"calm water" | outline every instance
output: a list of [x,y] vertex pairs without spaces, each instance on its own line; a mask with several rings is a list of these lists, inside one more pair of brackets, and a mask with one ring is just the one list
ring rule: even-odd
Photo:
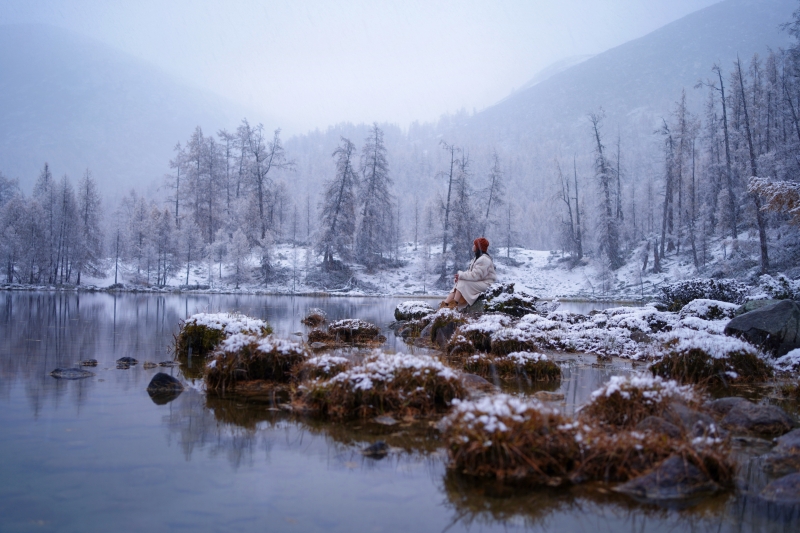
[[[0,531],[99,531],[499,531],[518,530],[551,531],[793,531],[798,523],[774,521],[739,496],[724,495],[683,511],[638,504],[600,489],[546,490],[510,490],[491,483],[476,483],[446,471],[446,458],[433,430],[423,426],[382,427],[371,424],[327,424],[284,414],[269,403],[212,397],[191,388],[166,405],[156,405],[144,390],[156,370],[144,370],[141,364],[122,371],[113,362],[124,355],[155,362],[171,359],[169,348],[179,320],[198,311],[237,311],[267,319],[281,336],[306,331],[299,321],[310,307],[321,307],[331,318],[358,317],[386,326],[399,299],[319,298],[105,294],[3,293],[0,304]],[[594,357],[570,355],[559,390],[568,395],[564,407],[569,412],[612,374],[630,371],[629,363],[593,367]],[[47,373],[90,357],[99,361],[95,377],[77,381],[56,380]],[[383,460],[366,459],[358,450],[380,438],[387,441],[395,451]],[[756,472],[743,475],[744,484],[762,487],[765,480]],[[411,350],[387,331],[388,349]],[[506,389],[530,390],[526,383],[510,383]],[[183,380],[184,369],[171,370]]]

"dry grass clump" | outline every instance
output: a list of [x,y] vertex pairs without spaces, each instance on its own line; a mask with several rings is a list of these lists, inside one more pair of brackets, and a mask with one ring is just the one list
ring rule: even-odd
[[464,336],[467,340],[471,342],[477,351],[489,352],[491,348],[491,338],[492,334],[511,325],[512,319],[506,315],[498,314],[485,314],[476,320],[460,326],[456,333]]
[[215,349],[221,341],[231,335],[242,333],[247,334],[265,336],[272,333],[272,328],[264,321],[236,313],[200,313],[192,316],[180,323],[180,329],[175,338],[175,351],[178,356],[198,355],[206,355]]
[[453,412],[445,419],[446,428],[443,437],[454,468],[467,475],[522,481],[538,484],[558,484],[573,471],[580,456],[580,446],[575,437],[575,430],[562,415],[536,401],[529,401],[503,394],[499,394],[468,402],[454,402]]
[[648,416],[662,417],[673,402],[695,405],[699,400],[695,391],[691,386],[681,386],[676,381],[664,380],[660,377],[639,376],[613,376],[606,385],[593,393],[590,401],[581,411],[581,417],[584,421],[597,423],[618,428],[632,428]]
[[474,345],[463,335],[456,332],[451,338],[447,346],[446,350],[449,358],[459,360],[463,358],[474,354],[476,350]]
[[333,376],[330,380],[310,382],[303,399],[304,407],[316,411],[321,415],[336,418],[369,418],[386,413],[393,413],[400,416],[423,416],[446,410],[454,399],[466,397],[466,390],[455,372],[433,357],[376,352],[361,363]]
[[205,381],[209,390],[222,390],[235,389],[237,382],[263,380],[286,384],[292,380],[294,367],[308,359],[308,353],[302,344],[287,340],[271,337],[260,337],[244,334],[236,334],[223,341],[206,368]]
[[540,347],[538,342],[529,333],[518,328],[504,328],[492,334],[491,339],[491,353],[498,355],[505,355],[516,352],[534,352],[539,351]]
[[313,308],[308,310],[307,314],[301,321],[304,325],[315,328],[323,324],[326,320],[326,314],[321,309]]
[[464,371],[484,376],[498,376],[502,378],[510,378],[524,376],[533,381],[559,381],[561,377],[561,368],[544,354],[527,352],[513,352],[504,356],[494,356],[487,354],[477,354],[467,358],[464,363]]
[[730,382],[747,382],[764,381],[773,375],[772,368],[759,357],[756,349],[742,340],[722,335],[715,335],[705,332],[694,332],[677,331],[662,346],[663,357],[649,368],[653,375],[686,383],[719,384],[726,385]]
[[563,483],[606,482],[622,482],[651,471],[672,455],[677,455],[694,465],[712,481],[722,487],[729,486],[733,477],[733,468],[723,449],[723,441],[707,437],[689,442],[688,437],[670,438],[662,434],[609,428],[590,421],[572,421],[538,402],[500,394],[469,402],[454,402],[454,410],[445,420],[444,440],[452,460],[451,467],[464,474],[532,484],[558,485]]
[[466,318],[458,312],[447,308],[443,308],[425,318],[425,319],[429,319],[429,325],[431,326],[430,337],[432,342],[436,342],[438,331],[448,326],[452,325],[456,328],[466,323]]
[[324,354],[318,356],[312,357],[296,366],[293,371],[296,381],[319,379],[328,379],[348,369],[352,366],[352,362],[345,357],[328,354]]
[[331,323],[328,328],[328,334],[333,337],[339,342],[350,343],[382,342],[386,340],[380,334],[380,328],[374,324],[358,319],[343,319]]

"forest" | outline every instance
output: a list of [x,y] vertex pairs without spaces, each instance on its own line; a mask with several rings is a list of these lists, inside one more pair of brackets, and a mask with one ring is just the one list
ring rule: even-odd
[[[467,113],[445,116],[436,124],[413,124],[405,131],[393,124],[344,124],[284,140],[280,131],[243,121],[234,129],[206,134],[199,126],[175,147],[160,187],[155,191],[132,190],[118,199],[102,198],[90,169],[75,184],[69,176],[57,177],[45,162],[29,197],[22,193],[17,180],[0,175],[0,275],[7,284],[78,285],[88,276],[145,286],[188,285],[193,264],[214,264],[230,285],[267,282],[282,276],[271,255],[278,242],[306,249],[307,275],[335,279],[350,277],[353,264],[372,272],[403,267],[402,244],[411,242],[443,287],[449,283],[450,274],[467,263],[472,239],[484,234],[510,257],[513,247],[557,250],[564,269],[593,262],[605,273],[636,262],[643,272],[661,272],[669,262],[690,263],[697,276],[746,278],[774,272],[800,277],[800,43],[788,48],[710,66],[707,78],[675,95],[675,106],[648,131],[624,132],[606,126],[612,119],[601,109],[587,110],[582,138],[571,145],[542,150],[546,155],[529,155],[522,144],[500,142],[463,124],[470,118]],[[687,91],[704,91],[704,111],[693,113],[687,104]],[[800,40],[800,10],[783,29]],[[545,139],[526,139],[526,143],[548,146]]]

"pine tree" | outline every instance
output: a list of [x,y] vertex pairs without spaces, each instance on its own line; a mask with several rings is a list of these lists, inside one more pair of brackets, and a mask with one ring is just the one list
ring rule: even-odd
[[324,185],[321,215],[321,227],[323,228],[317,248],[323,253],[323,263],[326,269],[330,269],[334,264],[334,253],[343,259],[349,259],[351,254],[356,225],[356,188],[359,184],[358,175],[355,165],[356,147],[349,139],[342,137],[340,145],[332,154],[336,161],[336,176]]
[[360,204],[360,220],[356,241],[356,258],[371,271],[381,264],[384,252],[388,252],[391,238],[392,197],[390,191],[392,181],[390,177],[383,131],[374,123],[362,149],[361,171],[362,175],[359,198]]

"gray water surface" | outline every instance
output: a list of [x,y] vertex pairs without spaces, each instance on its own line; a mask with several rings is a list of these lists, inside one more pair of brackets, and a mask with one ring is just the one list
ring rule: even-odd
[[[285,414],[268,401],[221,398],[191,388],[164,406],[152,402],[145,389],[152,376],[162,369],[144,370],[142,362],[171,359],[170,347],[180,319],[199,311],[237,311],[268,320],[282,337],[307,331],[299,322],[310,307],[323,308],[330,318],[358,317],[379,324],[388,338],[387,350],[411,351],[386,328],[399,298],[327,298],[258,296],[37,293],[0,293],[0,531],[114,532],[141,531],[410,531],[584,531],[620,533],[630,531],[792,531],[797,523],[770,519],[740,496],[724,494],[683,511],[638,503],[602,489],[511,489],[492,482],[474,482],[446,469],[447,458],[432,428],[404,424],[388,428],[369,423],[332,424]],[[630,371],[629,363],[595,366],[593,357],[571,354],[565,364],[565,379],[556,388],[568,396],[563,408],[570,411],[613,374]],[[91,358],[99,360],[94,377],[72,381],[54,379],[48,372]],[[358,450],[380,438],[391,444],[395,451],[383,460],[366,459]],[[124,356],[136,357],[141,363],[126,370],[116,368],[115,360]],[[525,383],[505,383],[506,390],[528,391]],[[182,368],[167,370],[186,382]]]

